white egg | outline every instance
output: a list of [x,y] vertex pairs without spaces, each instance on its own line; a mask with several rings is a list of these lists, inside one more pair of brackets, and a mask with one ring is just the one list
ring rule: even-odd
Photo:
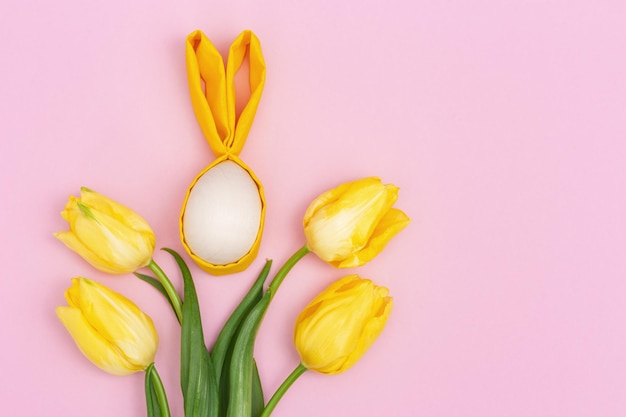
[[195,255],[215,265],[225,265],[239,260],[250,250],[255,241],[260,228],[262,203],[258,187],[247,171],[233,161],[226,160],[213,167],[200,177],[193,187],[189,195],[183,217],[183,231],[186,243]]

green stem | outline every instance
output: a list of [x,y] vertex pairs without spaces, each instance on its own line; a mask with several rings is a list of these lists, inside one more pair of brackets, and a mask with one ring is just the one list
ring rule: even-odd
[[163,286],[172,305],[176,314],[179,323],[182,323],[182,302],[177,292],[173,285],[164,272],[152,259],[148,265],[148,268],[152,270],[159,280]]
[[300,363],[288,377],[287,377],[268,402],[266,406],[263,411],[259,417],[268,417],[272,412],[280,400],[286,392],[291,386],[303,373],[307,371],[306,367]]
[[165,390],[161,379],[154,364],[152,364],[151,374],[152,378],[152,384],[156,394],[159,407],[161,411],[161,417],[170,417],[170,413],[169,406]]
[[269,286],[269,290],[272,298],[273,298],[278,288],[288,273],[298,261],[310,252],[306,245],[301,248],[289,258],[277,273]]

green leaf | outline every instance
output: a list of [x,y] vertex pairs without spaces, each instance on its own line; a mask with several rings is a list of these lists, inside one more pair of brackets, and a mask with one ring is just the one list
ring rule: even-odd
[[261,382],[256,362],[253,358],[252,381],[252,388],[251,417],[259,417],[261,414],[265,406],[264,396]]
[[190,271],[181,256],[171,249],[163,248],[174,257],[182,273],[184,285],[184,299],[182,311],[181,348],[181,384],[184,402],[184,417],[218,417],[219,409],[219,403],[216,376],[214,366],[205,344],[200,313],[196,291]]
[[267,260],[265,265],[258,277],[248,292],[226,322],[219,335],[212,350],[211,355],[214,361],[216,372],[219,378],[222,374],[223,365],[230,347],[232,348],[237,331],[243,320],[254,306],[261,299],[263,292],[263,285],[269,273],[272,264],[272,260]]
[[[232,346],[224,364],[224,369],[222,377],[219,387],[220,409],[220,416],[225,417],[227,414],[229,397],[230,395],[230,366],[232,358]],[[258,417],[264,409],[265,401],[262,386],[256,363],[253,359],[252,380],[252,417]]]
[[155,364],[151,364],[146,370],[145,377],[145,392],[147,412],[147,417],[160,417],[161,414],[158,402],[153,386],[151,376],[151,372]]
[[[229,396],[230,380],[229,376],[232,354],[237,335],[243,320],[261,298],[263,293],[263,285],[269,273],[273,261],[267,260],[265,265],[258,277],[248,292],[226,322],[219,335],[213,348],[211,355],[214,361],[216,372],[219,378],[220,410],[220,416],[225,417],[227,411]],[[264,403],[260,382],[257,371],[258,385],[255,392],[256,397],[255,401]],[[258,397],[260,392],[260,400]]]
[[145,381],[145,385],[147,408],[147,413],[148,417],[170,417],[170,412],[166,393],[159,375],[153,363],[146,370]]
[[174,306],[169,298],[164,286],[163,286],[159,280],[151,276],[137,272],[134,272],[134,275],[145,282],[149,284],[159,291],[166,299],[172,308],[174,310]]
[[252,402],[253,356],[254,344],[259,327],[264,315],[271,300],[271,292],[269,289],[258,303],[254,306],[243,322],[237,336],[233,351],[230,367],[229,398],[227,416],[233,417],[252,416]]

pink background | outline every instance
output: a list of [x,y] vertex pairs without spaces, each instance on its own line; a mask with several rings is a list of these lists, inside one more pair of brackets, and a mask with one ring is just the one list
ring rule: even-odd
[[[0,60],[1,175],[0,386],[2,416],[145,416],[142,373],[120,379],[100,371],[81,356],[54,313],[72,276],[85,275],[129,296],[154,318],[162,341],[156,362],[166,385],[174,416],[182,416],[178,379],[178,325],[160,295],[132,276],[110,276],[97,272],[51,236],[67,227],[59,215],[68,197],[85,184],[138,210],[155,228],[159,245],[181,249],[177,233],[177,216],[188,184],[214,158],[198,127],[190,106],[184,63],[184,37],[194,29],[202,29],[223,52],[242,29],[253,29],[261,40],[268,69],[264,95],[242,159],[263,179],[268,203],[266,231],[258,259],[245,273],[217,279],[194,269],[207,335],[211,341],[267,257],[280,264],[303,243],[300,218],[310,201],[322,191],[357,177],[376,175],[402,188],[398,204],[414,222],[390,244],[383,254],[357,272],[391,288],[396,306],[386,330],[360,363],[343,375],[328,377],[307,372],[277,407],[274,416],[557,416],[626,416],[626,58],[626,4],[622,1],[240,1],[3,1],[0,5]],[[268,396],[298,362],[291,340],[295,316],[318,291],[344,274],[309,255],[289,276],[270,310],[259,335],[256,352]],[[168,254],[158,251],[154,258],[181,284]]]

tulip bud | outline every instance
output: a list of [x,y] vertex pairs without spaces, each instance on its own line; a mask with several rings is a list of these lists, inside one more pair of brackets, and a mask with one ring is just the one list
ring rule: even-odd
[[308,304],[296,320],[294,342],[303,366],[323,374],[336,374],[345,371],[357,362],[383,330],[392,308],[392,299],[387,288],[376,286],[371,280],[363,279],[356,275],[349,275],[332,284]]
[[314,200],[305,213],[303,223],[308,249],[325,261],[338,268],[356,267],[367,263],[380,253],[393,236],[409,224],[410,219],[401,211],[392,207],[398,197],[398,188],[392,184],[384,185],[379,178],[371,177],[346,183],[324,193]]
[[149,264],[152,258],[155,246],[156,238],[148,223],[140,216],[130,209],[102,195],[83,187],[80,198],[70,197],[65,209],[61,214],[69,225],[71,231],[54,233],[56,237],[97,269],[107,273],[120,274],[133,272]]
[[158,344],[158,337],[151,318],[144,313],[129,299],[95,282],[85,278],[73,278],[71,287],[66,291],[65,296],[69,306],[60,306],[56,308],[57,315],[72,337],[81,352],[94,364],[109,373],[116,375],[127,375],[145,369],[153,363]]

